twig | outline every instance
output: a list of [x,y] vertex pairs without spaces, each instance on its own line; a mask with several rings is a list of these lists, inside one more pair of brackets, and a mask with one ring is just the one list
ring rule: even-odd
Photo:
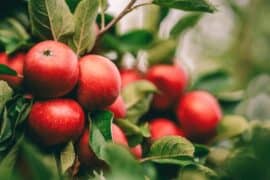
[[100,31],[98,36],[100,36],[106,32],[107,31],[120,20],[127,14],[137,8],[140,7],[147,5],[153,4],[151,3],[144,3],[133,6],[135,4],[136,0],[131,0],[128,4],[118,16],[113,19],[113,20],[102,29]]

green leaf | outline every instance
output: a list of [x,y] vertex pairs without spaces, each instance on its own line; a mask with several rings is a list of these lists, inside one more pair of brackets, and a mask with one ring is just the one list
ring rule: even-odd
[[151,46],[152,47],[147,50],[148,57],[148,61],[150,65],[161,64],[172,64],[173,62],[173,60],[172,60],[175,55],[175,53],[178,43],[177,39],[168,39],[166,40],[162,40],[158,41]]
[[140,117],[148,111],[153,95],[153,93],[157,92],[157,88],[150,82],[145,80],[141,80],[136,82],[135,82],[126,86],[123,90],[122,92],[122,96],[126,105],[127,111],[126,120],[135,123],[137,123]]
[[154,0],[153,3],[164,7],[179,9],[189,11],[198,11],[209,12],[213,12],[215,11],[215,7],[212,5],[206,0]]
[[103,159],[102,155],[101,157],[101,152],[103,148],[107,143],[112,141],[111,126],[113,118],[113,114],[112,112],[103,110],[105,111],[100,111],[93,113],[89,115],[90,125],[89,129],[90,128],[89,132],[90,132],[89,144],[90,144],[92,149],[99,158]]
[[193,89],[201,89],[206,90],[216,95],[217,95],[221,92],[222,92],[227,89],[226,88],[230,86],[231,81],[230,77],[228,73],[222,69],[218,69],[216,70],[204,73],[195,81],[193,85]]
[[130,153],[127,149],[118,145],[110,143],[109,143],[104,146],[104,147],[101,154],[104,160],[107,162],[111,169],[111,172],[106,179],[109,180],[118,180],[122,179],[135,180],[144,180],[144,174],[143,170],[139,164]]
[[124,132],[128,139],[129,144],[131,147],[136,146],[136,145],[141,143],[144,137],[150,137],[150,133],[149,131],[148,124],[141,126],[140,127],[135,124],[132,123],[132,122],[125,120],[117,119],[119,120],[116,120],[117,125],[119,125]]
[[200,144],[194,144],[195,149],[194,156],[196,157],[200,157],[198,158],[204,157],[208,155],[210,151],[208,147],[204,145]]
[[[26,28],[19,20],[15,19],[15,17],[9,17],[0,22],[0,44],[4,49],[7,54],[10,54],[27,45],[30,38],[30,37],[27,31],[26,30],[27,26]],[[19,15],[20,11],[19,12],[18,10],[16,15]],[[22,16],[25,15],[24,13]]]
[[114,49],[117,51],[122,53],[127,52],[137,53],[140,50],[149,48],[152,43],[154,39],[153,34],[150,32],[146,30],[133,30],[131,31],[126,33],[119,37],[109,34],[104,35],[102,39],[102,43],[105,49]]
[[50,157],[43,154],[35,147],[27,142],[24,142],[21,147],[21,155],[24,160],[25,160],[25,164],[24,164],[30,172],[28,172],[32,175],[33,179],[45,180],[49,179],[54,180],[60,180],[60,177],[57,172],[56,164]]
[[17,72],[6,65],[2,64],[0,64],[0,74],[5,75],[17,76],[18,75]]
[[196,13],[192,13],[194,14],[189,14],[180,19],[174,26],[171,31],[170,34],[173,37],[179,37],[182,33],[190,28],[194,27],[198,22],[201,19],[202,15],[203,14]]
[[64,41],[65,37],[73,33],[74,31],[74,24],[73,17],[65,1],[66,0],[30,0],[29,3],[29,11],[32,30],[33,34],[40,38],[44,40],[51,39],[59,41]]
[[225,115],[218,126],[217,131],[217,135],[215,138],[216,141],[224,140],[227,139],[240,135],[249,128],[249,125],[246,119],[241,116],[233,115]]
[[23,133],[24,129],[25,128],[20,126],[23,124],[27,117],[31,109],[32,103],[32,99],[26,99],[20,95],[16,95],[10,100],[6,103],[4,110],[1,115],[0,128],[0,157],[12,146]]
[[75,22],[75,31],[73,36],[68,41],[69,44],[71,48],[75,51],[77,55],[82,55],[85,53],[90,51],[93,47],[95,42],[96,34],[94,26],[98,11],[98,0],[82,0],[78,5],[76,9],[74,14]]
[[202,165],[198,165],[192,164],[193,165],[188,165],[181,169],[180,174],[178,178],[180,180],[215,180],[219,179],[216,173],[216,172],[211,169],[207,167]]
[[63,174],[72,166],[75,160],[75,155],[76,157],[74,146],[72,142],[69,142],[66,146],[61,152],[60,156],[62,171]]
[[[4,105],[5,107],[6,102],[12,98],[13,92],[13,91],[5,81],[0,80],[0,112],[2,112]],[[1,68],[1,64],[0,66]]]
[[162,163],[166,162],[166,163],[170,162],[174,165],[177,161],[179,164],[183,164],[186,165],[187,162],[189,164],[194,162],[192,158],[194,154],[195,150],[195,149],[191,142],[190,142],[186,139],[182,137],[176,136],[166,136],[154,142],[150,149],[149,156],[141,161],[152,161]]

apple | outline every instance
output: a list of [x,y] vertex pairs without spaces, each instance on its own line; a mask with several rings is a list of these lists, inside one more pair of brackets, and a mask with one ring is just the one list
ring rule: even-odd
[[33,94],[35,96],[42,98],[54,98],[63,96],[70,92],[75,86],[77,82],[79,76],[79,72],[78,59],[75,53],[66,45],[62,43],[54,41],[44,41],[33,46],[27,54],[24,65],[24,76],[26,85]]
[[79,62],[80,74],[78,83],[77,96],[78,102],[86,109],[90,111],[98,109],[104,109],[113,103],[119,95],[120,92],[121,82],[120,74],[116,66],[108,59],[104,57],[97,55],[88,55],[81,58]]
[[113,104],[108,107],[107,109],[114,113],[114,117],[118,119],[120,118],[124,118],[126,115],[126,107],[122,97],[121,98],[120,94]]
[[155,109],[160,110],[166,110],[176,103],[186,87],[187,83],[187,76],[185,72],[182,68],[181,66],[175,65],[155,65],[149,69],[146,75],[146,79],[147,79],[156,85],[159,90],[160,90],[160,94],[156,94],[153,99],[152,107]]
[[165,136],[175,135],[176,136],[180,136],[184,137],[184,133],[183,132],[175,123],[168,119],[164,118],[157,118],[152,120],[151,120],[149,124],[150,131],[151,135],[151,140],[154,141]]
[[53,100],[39,101],[35,102],[33,105],[29,115],[28,122],[29,127],[30,131],[37,135],[39,141],[46,146],[50,146],[67,142],[71,140],[76,140],[80,136],[83,131],[85,123],[85,116],[83,111],[79,104],[75,101],[70,99],[51,99]]
[[[2,64],[6,65],[17,72],[17,74],[22,75],[23,75],[23,66],[25,58],[25,54],[21,53],[19,53],[14,56],[8,57],[7,54],[3,53],[0,53],[0,64]],[[4,80],[5,81],[11,86],[15,88],[20,86],[22,83],[23,79],[22,77],[6,75],[0,75],[0,80]]]
[[122,88],[128,85],[129,84],[142,79],[142,75],[136,70],[132,69],[122,69],[121,71],[120,69],[120,73],[122,82]]
[[138,159],[142,158],[142,151],[143,153],[142,146],[139,144],[134,147],[130,148],[131,153]]
[[209,93],[205,91],[194,91],[186,93],[180,100],[176,111],[179,121],[185,133],[188,137],[198,139],[202,139],[212,135],[215,131],[218,124],[222,116],[222,112],[220,107],[215,97]]

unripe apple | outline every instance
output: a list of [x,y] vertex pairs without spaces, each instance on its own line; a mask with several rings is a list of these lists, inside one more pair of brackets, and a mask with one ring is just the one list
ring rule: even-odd
[[113,104],[108,107],[107,109],[114,113],[114,117],[118,119],[119,118],[124,118],[126,115],[126,107],[122,97],[120,96],[118,96],[118,97]]
[[152,105],[154,109],[163,110],[165,110],[169,108],[176,103],[178,99],[183,92],[187,84],[187,78],[186,74],[183,69],[179,66],[173,65],[157,65],[150,68],[147,73],[146,78],[150,81],[154,83],[160,91],[160,94],[155,95],[153,101]]
[[28,120],[28,124],[31,132],[33,132],[44,145],[49,146],[63,143],[67,142],[71,140],[76,140],[81,134],[84,128],[85,122],[85,116],[83,111],[79,104],[75,101],[70,99],[51,99],[53,100],[41,101],[35,102],[32,107]]
[[205,91],[194,91],[185,94],[180,100],[178,107],[176,112],[180,123],[185,133],[188,137],[198,139],[196,138],[202,139],[206,137],[215,133],[216,128],[222,116],[222,112],[220,107],[217,101],[214,96],[209,93]]
[[122,88],[129,84],[142,79],[142,75],[137,71],[133,69],[124,69],[120,70],[120,71],[122,83]]
[[134,147],[130,148],[131,153],[138,159],[142,158],[142,150],[143,152],[142,147],[139,143],[138,145],[137,145]]
[[[2,64],[6,65],[17,72],[18,75],[23,75],[23,66],[25,58],[25,56],[23,53],[19,53],[14,56],[8,57],[5,53],[1,53],[0,56],[0,64]],[[15,87],[19,87],[22,83],[23,78],[22,77],[6,75],[0,75],[0,80],[3,80],[7,82],[10,86]]]
[[26,59],[24,65],[24,70],[25,82],[30,91],[37,97],[46,98],[51,98],[60,97],[66,94],[72,90],[76,84],[79,76],[79,71],[78,60],[76,54],[66,45],[62,43],[54,41],[44,41],[33,46],[27,54]]
[[151,140],[154,141],[165,136],[175,135],[176,136],[180,136],[184,137],[184,133],[183,132],[175,123],[168,119],[164,118],[157,118],[155,119],[151,120],[149,125],[151,136]]
[[119,72],[116,66],[108,59],[104,57],[97,55],[88,55],[81,58],[79,62],[80,68],[80,75],[78,83],[77,96],[78,101],[83,107],[89,111],[99,109],[103,109],[112,104],[116,99],[119,96],[121,84],[121,80]]

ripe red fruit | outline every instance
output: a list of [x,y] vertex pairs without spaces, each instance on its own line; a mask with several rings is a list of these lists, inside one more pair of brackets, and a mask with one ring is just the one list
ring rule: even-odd
[[24,66],[24,70],[25,82],[29,89],[36,96],[43,98],[50,98],[63,96],[72,90],[76,84],[78,79],[79,73],[78,60],[76,55],[69,47],[62,43],[54,41],[45,41],[35,45],[27,54]]
[[136,147],[130,148],[131,153],[138,159],[140,159],[142,156],[142,147],[139,143],[138,145],[134,146]]
[[137,71],[132,69],[123,69],[120,71],[122,83],[122,88],[129,84],[142,79],[142,75]]
[[83,134],[80,139],[78,145],[78,156],[79,160],[83,165],[87,166],[91,166],[96,165],[99,161],[95,154],[92,150],[89,144],[89,131],[87,128],[83,133]]
[[[23,75],[23,66],[25,58],[25,55],[21,53],[18,54],[14,56],[10,57],[9,57],[4,53],[0,53],[0,64],[2,64],[6,65],[17,72],[19,75]],[[6,75],[0,75],[0,80],[2,80],[6,81],[9,85],[13,87],[17,87],[21,85],[23,80],[21,77]]]
[[212,95],[207,92],[203,91],[194,91],[185,94],[180,100],[176,113],[184,131],[188,137],[193,138],[197,138],[201,139],[214,133],[217,126],[222,116],[222,112],[220,107],[216,99]]
[[114,117],[117,118],[124,118],[126,115],[126,107],[122,97],[120,96],[118,96],[118,97],[113,104],[108,107],[107,109],[114,113]]
[[152,103],[153,108],[160,110],[165,110],[169,108],[176,103],[181,94],[184,90],[187,84],[187,77],[184,71],[180,66],[164,65],[158,65],[151,67],[148,71],[146,77],[149,81],[153,82],[161,92],[161,94],[159,94],[155,95],[153,101],[153,105]]
[[81,134],[84,128],[85,120],[84,112],[80,106],[76,101],[69,99],[54,99],[52,100],[42,101],[34,103],[29,116],[28,121],[29,126],[31,131],[38,136],[38,138],[43,144],[48,146],[53,145],[64,143],[70,140],[76,140]]
[[78,100],[81,105],[88,110],[103,109],[110,105],[115,101],[118,96],[120,91],[121,81],[119,72],[116,66],[108,59],[104,57],[96,55],[87,55],[80,59],[79,63],[80,65],[80,75],[78,84],[77,97]]
[[162,137],[167,136],[173,135],[177,136],[181,136],[184,137],[184,133],[182,131],[175,123],[168,119],[164,118],[157,118],[152,120],[149,125],[151,136],[151,140],[154,141]]

